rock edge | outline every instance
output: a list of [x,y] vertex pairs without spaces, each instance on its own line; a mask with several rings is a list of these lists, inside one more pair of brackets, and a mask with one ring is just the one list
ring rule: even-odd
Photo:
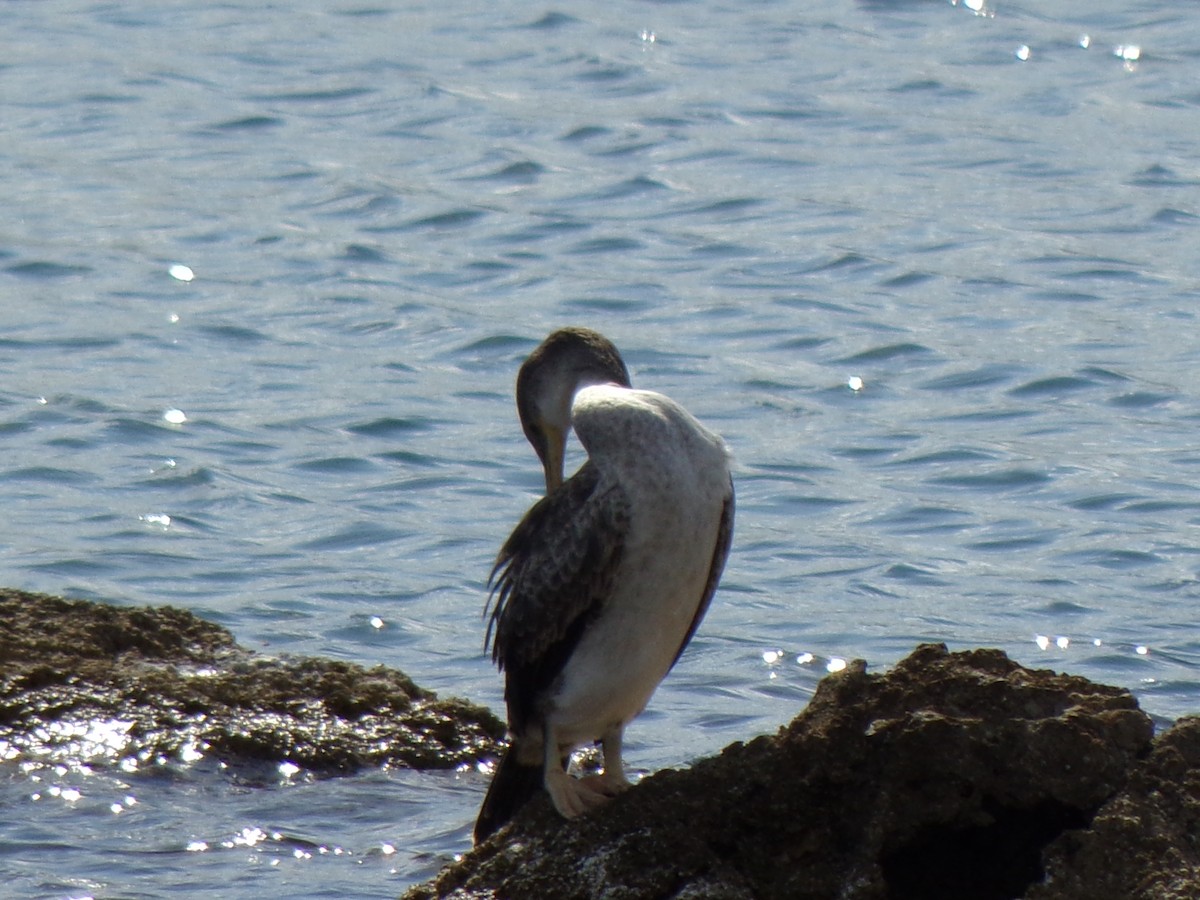
[[742,900],[753,898],[800,900],[1009,900],[1119,900],[1200,897],[1200,719],[1188,718],[1155,739],[1151,721],[1128,691],[1073,676],[1025,668],[995,649],[950,653],[943,645],[923,645],[885,674],[868,674],[861,662],[823,680],[808,707],[779,733],[736,744],[684,770],[659,772],[590,816],[564,823],[540,797],[507,827],[424,885],[409,889],[404,900],[491,898]]

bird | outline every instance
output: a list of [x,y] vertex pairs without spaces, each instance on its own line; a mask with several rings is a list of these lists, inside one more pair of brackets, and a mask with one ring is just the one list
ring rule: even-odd
[[[716,591],[731,546],[735,503],[729,452],[723,440],[664,394],[632,388],[626,363],[610,340],[590,329],[569,326],[552,332],[520,366],[516,386],[518,414],[525,435],[543,464],[546,494],[527,511],[500,550],[490,577],[485,646],[504,675],[509,743],[497,765],[474,827],[474,840],[480,843],[508,822],[523,805],[544,789],[558,813],[568,820],[595,808],[628,787],[622,755],[623,729],[644,707],[694,635]],[[570,755],[577,747],[599,743],[603,755],[603,773],[578,779],[566,772]],[[564,481],[565,445],[572,429],[589,457],[574,475]]]

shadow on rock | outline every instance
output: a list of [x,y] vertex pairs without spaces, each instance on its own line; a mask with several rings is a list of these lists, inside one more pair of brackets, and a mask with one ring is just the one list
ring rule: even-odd
[[348,663],[312,658],[267,658],[238,647],[227,630],[177,608],[128,608],[0,589],[0,760],[27,757],[132,764],[207,756],[228,762],[288,762],[315,770],[348,771],[362,766],[388,764],[417,768],[451,768],[497,754],[505,726],[487,709],[454,699],[443,700],[416,685],[403,673],[380,666],[368,670]]
[[1200,798],[1200,720],[1185,720],[1158,738],[1130,692],[1077,677],[1026,669],[994,649],[950,654],[943,645],[924,645],[886,674],[867,674],[861,662],[823,680],[808,708],[778,734],[736,744],[686,770],[657,773],[593,814],[565,823],[541,796],[503,830],[405,898],[723,898],[971,900],[1196,897]]

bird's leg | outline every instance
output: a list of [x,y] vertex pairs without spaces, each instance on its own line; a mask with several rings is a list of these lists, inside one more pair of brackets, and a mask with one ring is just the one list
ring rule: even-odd
[[603,777],[610,793],[618,793],[630,787],[630,783],[625,775],[622,752],[623,746],[623,725],[618,724],[603,735],[601,740],[603,751],[605,771]]
[[586,787],[607,797],[614,796],[631,786],[625,775],[622,756],[623,726],[618,724],[605,732],[601,737],[604,762],[604,772],[600,775],[581,779]]
[[543,783],[556,810],[565,818],[571,819],[602,803],[606,799],[605,795],[587,787],[578,780],[567,774],[560,754],[556,731],[548,721],[544,726]]

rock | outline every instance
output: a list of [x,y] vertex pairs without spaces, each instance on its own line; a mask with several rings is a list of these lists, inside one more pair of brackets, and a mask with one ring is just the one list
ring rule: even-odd
[[1157,738],[1148,757],[1134,766],[1124,788],[1104,805],[1086,829],[1061,834],[1046,850],[1046,878],[1027,893],[1028,900],[1095,900],[1099,898],[1153,898],[1157,900],[1192,900],[1200,896],[1200,717],[1185,717]]
[[267,658],[238,647],[227,630],[174,607],[126,608],[0,588],[0,760],[28,756],[137,765],[143,762],[213,757],[224,762],[285,762],[322,771],[346,771],[369,765],[389,764],[420,768],[449,768],[497,754],[505,725],[485,709],[457,699],[442,700],[395,670],[310,658]]
[[1152,742],[1153,726],[1129,692],[1076,677],[1026,669],[994,649],[951,654],[941,645],[924,645],[886,674],[867,674],[861,661],[822,681],[808,708],[778,734],[738,743],[686,770],[659,772],[589,816],[566,823],[539,797],[500,832],[404,898],[607,898],[850,900],[1117,898],[1199,897],[1197,842],[1200,806],[1200,722],[1190,720]]

